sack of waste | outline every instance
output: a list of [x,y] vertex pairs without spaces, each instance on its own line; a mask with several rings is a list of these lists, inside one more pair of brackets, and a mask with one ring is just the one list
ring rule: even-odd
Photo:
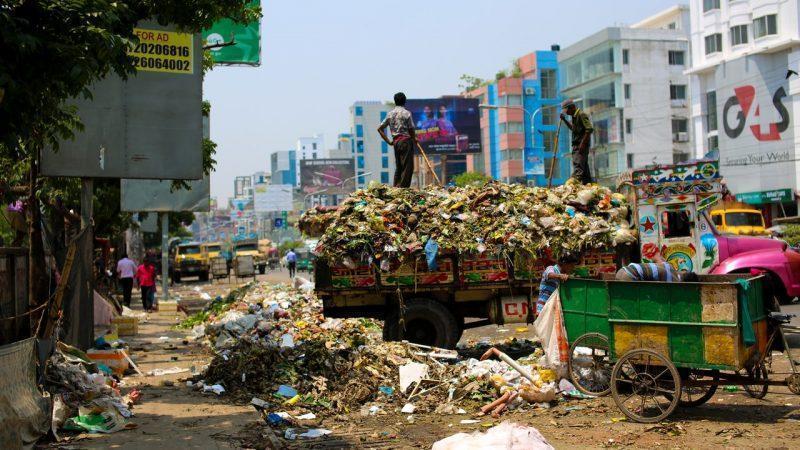
[[518,450],[549,450],[553,448],[536,428],[508,422],[504,422],[491,428],[485,433],[477,431],[471,434],[459,433],[436,442],[432,445],[432,450],[472,450],[495,449]]

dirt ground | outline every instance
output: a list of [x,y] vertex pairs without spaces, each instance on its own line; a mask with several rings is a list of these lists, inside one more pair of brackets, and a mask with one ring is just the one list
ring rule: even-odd
[[[363,417],[358,413],[313,420],[303,425],[330,429],[333,433],[327,437],[303,441],[285,441],[281,430],[269,429],[251,406],[230,404],[225,395],[203,394],[188,388],[185,381],[193,372],[188,371],[179,374],[156,376],[127,376],[123,391],[134,388],[142,390],[142,400],[134,409],[137,428],[108,435],[73,434],[54,447],[82,449],[116,448],[145,450],[189,448],[216,449],[243,448],[428,448],[437,440],[459,432],[482,430],[506,420],[536,427],[555,448],[578,448],[796,448],[800,437],[800,397],[792,394],[784,387],[772,387],[764,400],[750,399],[743,391],[725,392],[721,389],[709,403],[697,408],[678,409],[669,420],[655,426],[627,422],[610,397],[596,399],[563,401],[553,408],[509,412],[499,420],[480,418],[476,424],[461,424],[461,420],[472,419],[470,410],[467,415],[401,414],[402,401],[387,406],[381,415]],[[186,340],[186,332],[172,328],[184,315],[156,313],[140,326],[139,334],[131,340],[132,355],[143,372],[177,367],[199,371],[210,359],[210,352],[199,344]],[[464,340],[478,341],[485,336],[495,340],[516,336],[532,337],[531,330],[519,332],[514,325],[503,328],[488,326],[467,330]],[[233,285],[189,282],[175,287],[175,293],[185,296],[198,294],[197,289],[212,296],[224,295]],[[278,271],[259,278],[275,282],[285,282],[289,275]],[[788,371],[788,361],[781,356],[775,365],[779,371]]]

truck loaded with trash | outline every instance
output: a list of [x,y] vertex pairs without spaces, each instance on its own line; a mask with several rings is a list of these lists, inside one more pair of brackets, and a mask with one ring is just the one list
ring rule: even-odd
[[[765,274],[774,295],[781,301],[800,295],[800,255],[779,240],[719,234],[706,211],[721,199],[721,177],[717,160],[699,160],[680,164],[657,166],[629,171],[621,176],[616,191],[597,185],[582,185],[573,181],[551,189],[491,182],[481,186],[433,187],[420,191],[373,185],[352,195],[339,208],[309,210],[301,220],[301,229],[306,235],[319,237],[315,271],[316,293],[323,301],[326,317],[369,317],[383,319],[385,340],[407,339],[419,343],[453,349],[466,326],[531,322],[542,269],[558,260],[565,272],[582,277],[602,278],[604,274],[613,274],[621,264],[633,261],[650,262],[658,253],[676,269],[705,274],[750,273],[753,269]],[[483,319],[465,324],[465,318]]]

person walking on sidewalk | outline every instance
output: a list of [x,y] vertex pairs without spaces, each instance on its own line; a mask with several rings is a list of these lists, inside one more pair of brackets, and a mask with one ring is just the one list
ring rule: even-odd
[[[572,135],[572,160],[573,168],[572,177],[583,184],[588,184],[593,182],[588,163],[588,157],[591,135],[594,130],[593,125],[587,114],[582,110],[576,106],[573,100],[565,100],[562,104],[563,111],[560,116],[561,119],[571,131]],[[566,120],[566,115],[571,116],[571,122]]]
[[[395,108],[390,111],[377,130],[383,140],[389,145],[394,147],[396,166],[394,178],[394,186],[406,188],[410,187],[414,169],[414,156],[416,144],[415,126],[411,114],[404,106],[406,102],[406,97],[404,93],[400,92],[394,95]],[[392,137],[391,141],[384,130],[389,127]]]
[[285,256],[289,272],[290,278],[294,278],[296,273],[297,256],[293,249],[290,249]]
[[154,308],[156,285],[156,268],[154,263],[150,259],[146,259],[145,262],[138,267],[135,276],[141,291],[143,309],[147,312],[152,312]]
[[135,262],[128,258],[127,253],[122,253],[121,258],[117,264],[116,271],[123,293],[123,305],[130,308],[131,297],[133,285],[133,279],[137,269]]

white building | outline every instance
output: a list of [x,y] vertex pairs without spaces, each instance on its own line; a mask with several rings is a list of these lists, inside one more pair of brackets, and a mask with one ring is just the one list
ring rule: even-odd
[[800,77],[787,71],[800,71],[800,6],[798,0],[690,0],[692,58],[690,71],[692,96],[691,112],[695,155],[701,155],[713,149],[719,149],[721,172],[732,192],[743,201],[763,206],[770,215],[797,214],[795,197],[800,183],[800,169],[797,149],[798,131],[794,119],[800,111],[800,102],[793,97],[800,89]]
[[328,150],[325,149],[323,136],[318,134],[312,137],[301,137],[297,139],[296,146],[296,179],[299,185],[300,181],[300,161],[304,159],[323,159],[328,158]]
[[395,168],[393,150],[380,137],[376,130],[385,117],[391,107],[379,101],[357,101],[350,108],[352,123],[351,137],[353,144],[351,152],[355,161],[356,175],[364,175],[357,178],[357,187],[364,187],[374,180],[386,184],[391,184]]
[[689,63],[688,26],[689,10],[684,6],[676,6],[646,19],[630,27],[613,27],[604,29],[565,48],[558,54],[561,67],[561,86],[564,97],[576,99],[579,106],[589,113],[595,128],[591,146],[594,156],[590,162],[593,177],[603,184],[614,184],[619,173],[627,169],[655,163],[672,163],[686,160],[690,157],[689,110],[689,81],[684,72]]

